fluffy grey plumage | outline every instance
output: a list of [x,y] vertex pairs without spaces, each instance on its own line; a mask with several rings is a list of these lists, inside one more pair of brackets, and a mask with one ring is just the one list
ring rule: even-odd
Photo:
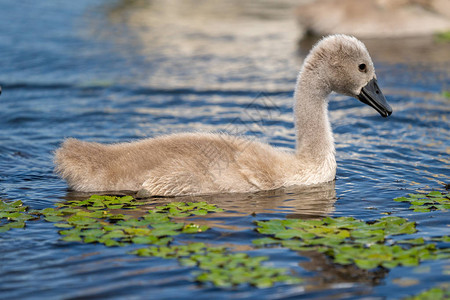
[[[79,191],[143,190],[148,195],[168,196],[242,192],[250,192],[275,189],[283,186],[315,184],[334,180],[336,171],[335,150],[331,128],[328,118],[328,94],[334,91],[355,97],[361,93],[361,89],[376,76],[373,64],[365,46],[356,38],[344,35],[335,35],[324,38],[316,44],[307,57],[299,74],[295,91],[295,129],[297,133],[297,144],[295,154],[262,143],[222,134],[200,133],[186,133],[169,135],[133,142],[107,145],[68,139],[55,153],[56,172],[69,183],[70,188]],[[367,67],[363,71],[358,68],[362,63]]]

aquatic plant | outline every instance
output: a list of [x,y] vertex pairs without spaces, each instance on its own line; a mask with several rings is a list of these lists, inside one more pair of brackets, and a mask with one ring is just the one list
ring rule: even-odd
[[62,240],[69,242],[100,243],[109,246],[124,246],[130,244],[149,244],[153,246],[135,250],[129,253],[141,256],[152,256],[164,258],[177,258],[183,266],[197,266],[201,271],[196,273],[196,281],[204,283],[210,283],[219,287],[227,287],[242,284],[248,284],[262,288],[272,286],[275,282],[294,283],[302,282],[300,278],[286,274],[286,269],[263,266],[260,262],[267,261],[267,257],[260,256],[252,257],[245,253],[233,253],[224,247],[211,247],[201,243],[193,243],[185,245],[168,246],[174,235],[196,233],[206,231],[209,226],[190,223],[175,222],[170,219],[191,216],[202,216],[212,212],[219,212],[223,210],[205,202],[175,202],[154,208],[138,219],[116,211],[132,210],[147,203],[138,201],[130,196],[120,197],[94,195],[84,200],[74,200],[63,203],[58,203],[56,208],[46,208],[42,210],[35,210],[27,212],[28,208],[22,205],[22,201],[10,202],[1,202],[1,217],[10,223],[0,225],[0,230],[7,230],[25,226],[24,221],[41,217],[61,229]]
[[412,205],[409,208],[416,212],[429,212],[433,210],[446,210],[450,209],[450,196],[448,193],[444,193],[437,191],[433,191],[427,194],[417,193],[419,194],[409,194],[408,197],[399,197],[394,199],[394,201],[401,202],[408,202]]
[[[68,216],[61,220],[55,219],[49,220],[58,222],[55,226],[69,229],[59,231],[65,241],[82,241],[86,243],[98,242],[110,246],[123,246],[129,244],[143,244],[166,245],[171,241],[173,236],[185,233],[194,233],[206,231],[209,227],[204,225],[171,221],[170,217],[187,217],[193,215],[204,215],[211,212],[222,211],[214,205],[210,205],[205,202],[191,203],[170,203],[164,206],[159,206],[149,211],[140,218],[133,218],[128,215],[112,213],[109,209],[134,209],[138,206],[146,203],[140,202],[129,196],[122,197],[104,196],[94,195],[88,199],[80,201],[71,201],[59,205],[59,209],[51,210],[44,212],[46,221],[50,212],[55,212],[59,218],[62,213]],[[93,212],[79,209],[85,207]]]
[[414,296],[404,298],[404,300],[439,300],[450,299],[450,284],[443,284],[443,285],[429,289],[418,294]]
[[319,220],[303,220],[295,219],[281,220],[277,219],[257,222],[257,232],[271,236],[260,239],[253,240],[253,244],[258,247],[280,245],[295,251],[319,251],[331,257],[335,263],[345,265],[354,264],[363,269],[371,269],[381,266],[387,268],[392,268],[399,265],[410,266],[418,265],[422,260],[450,258],[450,249],[438,249],[434,243],[426,243],[422,238],[401,240],[396,242],[390,240],[388,245],[384,244],[390,236],[416,233],[415,223],[402,218],[390,216],[381,218],[373,222],[365,222],[351,217],[327,218]]
[[35,219],[36,217],[31,215],[26,212],[29,207],[23,206],[23,202],[19,200],[12,202],[8,202],[1,200],[0,203],[0,233],[10,230],[12,228],[25,228],[25,222],[31,219]]
[[232,253],[224,247],[214,247],[208,246],[203,243],[193,243],[186,245],[165,247],[163,246],[158,247],[154,246],[135,250],[129,253],[141,256],[152,256],[166,258],[177,258],[182,266],[196,266],[203,271],[197,272],[196,281],[206,283],[211,283],[215,286],[222,287],[230,287],[244,284],[248,284],[262,288],[273,286],[276,282],[282,282],[291,284],[302,282],[301,278],[286,274],[287,270],[283,268],[274,268],[261,265],[262,262],[269,259],[265,256],[250,256],[245,253]]
[[439,32],[435,34],[435,40],[438,42],[450,42],[450,31],[445,31],[443,32]]
[[[287,274],[287,269],[270,267],[263,264],[268,258],[264,256],[251,256],[247,253],[235,252],[221,246],[210,246],[203,243],[190,243],[186,245],[170,245],[176,235],[204,232],[210,228],[205,225],[175,221],[178,218],[185,218],[191,216],[201,216],[223,210],[216,206],[203,202],[174,202],[145,211],[142,206],[150,203],[143,201],[139,201],[130,196],[119,197],[94,195],[87,199],[73,200],[56,204],[56,208],[47,208],[40,210],[30,210],[20,201],[0,201],[0,233],[13,228],[23,228],[26,221],[41,218],[59,228],[63,240],[69,242],[98,243],[108,246],[123,246],[133,244],[148,244],[148,247],[134,250],[128,253],[144,257],[159,257],[167,259],[177,259],[181,265],[199,268],[194,279],[202,283],[209,283],[219,287],[228,287],[246,284],[258,287],[269,287],[277,283],[298,283],[302,281],[299,277]],[[400,217],[388,216],[370,222],[366,222],[350,217],[327,218],[310,220],[292,219],[275,219],[256,222],[256,231],[267,236],[251,241],[255,247],[280,246],[296,251],[317,251],[328,255],[335,263],[343,265],[354,264],[362,269],[372,269],[378,267],[393,268],[400,265],[407,266],[414,266],[425,260],[450,258],[450,249],[439,248],[437,243],[450,243],[450,236],[435,237],[426,242],[422,237],[411,239],[395,239],[391,236],[414,234],[417,230],[414,223]],[[414,209],[447,209],[450,201],[447,194],[433,192],[426,194],[411,194],[407,197],[395,198],[396,201],[412,203]],[[126,211],[135,212],[141,212],[139,217],[134,217]]]
[[198,216],[202,216],[212,212],[221,212],[224,210],[214,205],[208,204],[205,202],[187,202],[189,203],[181,202],[173,202],[164,206],[160,206],[156,207],[153,211],[155,213],[166,213],[168,217],[177,217]]
[[190,203],[170,203],[164,206],[158,206],[154,210],[150,210],[140,218],[133,218],[129,215],[120,213],[114,211],[132,210],[147,203],[137,200],[130,196],[120,197],[94,195],[84,200],[74,200],[63,203],[58,203],[56,208],[47,208],[40,210],[30,210],[19,201],[13,202],[0,202],[0,217],[2,221],[0,225],[0,232],[9,230],[11,228],[24,228],[26,220],[42,218],[46,221],[54,223],[55,227],[62,228],[59,232],[63,236],[62,240],[71,242],[100,243],[109,246],[123,246],[129,244],[142,244],[165,245],[171,241],[173,236],[185,233],[194,233],[206,231],[209,226],[190,223],[174,222],[169,218],[203,215],[213,212],[218,212],[223,210],[205,202]]

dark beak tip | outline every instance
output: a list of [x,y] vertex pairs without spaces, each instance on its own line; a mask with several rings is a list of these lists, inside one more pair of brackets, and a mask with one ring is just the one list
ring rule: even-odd
[[384,110],[381,114],[382,117],[386,118],[392,115],[393,110],[391,110],[393,109],[389,107],[388,109]]
[[370,80],[368,84],[362,88],[361,93],[357,97],[360,101],[372,107],[379,112],[380,115],[385,118],[389,117],[393,111],[389,104],[387,103],[386,99],[379,88],[375,78]]

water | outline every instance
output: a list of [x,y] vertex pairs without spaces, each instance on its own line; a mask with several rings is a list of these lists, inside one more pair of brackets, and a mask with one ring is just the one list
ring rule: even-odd
[[[53,174],[52,152],[66,136],[89,141],[119,142],[183,131],[226,131],[260,139],[277,146],[293,148],[292,95],[297,73],[310,42],[298,43],[299,31],[291,13],[296,1],[226,1],[98,1],[65,2],[1,1],[0,22],[0,80],[3,90],[0,101],[0,199],[19,200],[32,208],[41,209],[80,195],[68,192],[66,184]],[[100,298],[162,298],[169,299],[192,298],[357,298],[361,297],[398,298],[449,281],[448,262],[436,261],[426,262],[415,268],[400,267],[389,271],[366,272],[353,268],[338,267],[321,255],[306,257],[285,249],[250,250],[249,240],[257,238],[252,221],[273,218],[299,218],[329,215],[374,220],[387,212],[416,221],[419,232],[416,236],[441,236],[449,233],[449,212],[414,213],[392,199],[417,190],[441,189],[450,182],[449,151],[449,100],[442,97],[442,91],[450,89],[450,44],[437,44],[426,38],[394,41],[365,41],[375,60],[380,85],[394,110],[391,118],[383,119],[369,107],[347,97],[332,95],[330,115],[337,144],[338,173],[336,182],[312,188],[292,189],[249,195],[225,195],[202,197],[227,211],[197,220],[213,226],[212,230],[193,236],[178,238],[177,241],[213,241],[218,244],[228,244],[254,255],[269,255],[271,265],[289,268],[308,279],[307,284],[298,286],[280,285],[264,290],[248,287],[226,290],[199,285],[193,281],[192,268],[179,266],[175,260],[143,259],[127,254],[128,249],[62,242],[52,224],[42,221],[30,222],[24,230],[16,229],[0,235],[0,294],[2,298],[51,298],[55,299]],[[419,283],[406,287],[396,284],[398,278],[416,279]],[[162,202],[175,199],[158,199]]]

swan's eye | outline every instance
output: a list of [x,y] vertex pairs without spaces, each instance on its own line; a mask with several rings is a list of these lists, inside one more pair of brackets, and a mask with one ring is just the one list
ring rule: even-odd
[[364,72],[366,72],[366,64],[359,64],[358,69],[359,67],[359,71]]

